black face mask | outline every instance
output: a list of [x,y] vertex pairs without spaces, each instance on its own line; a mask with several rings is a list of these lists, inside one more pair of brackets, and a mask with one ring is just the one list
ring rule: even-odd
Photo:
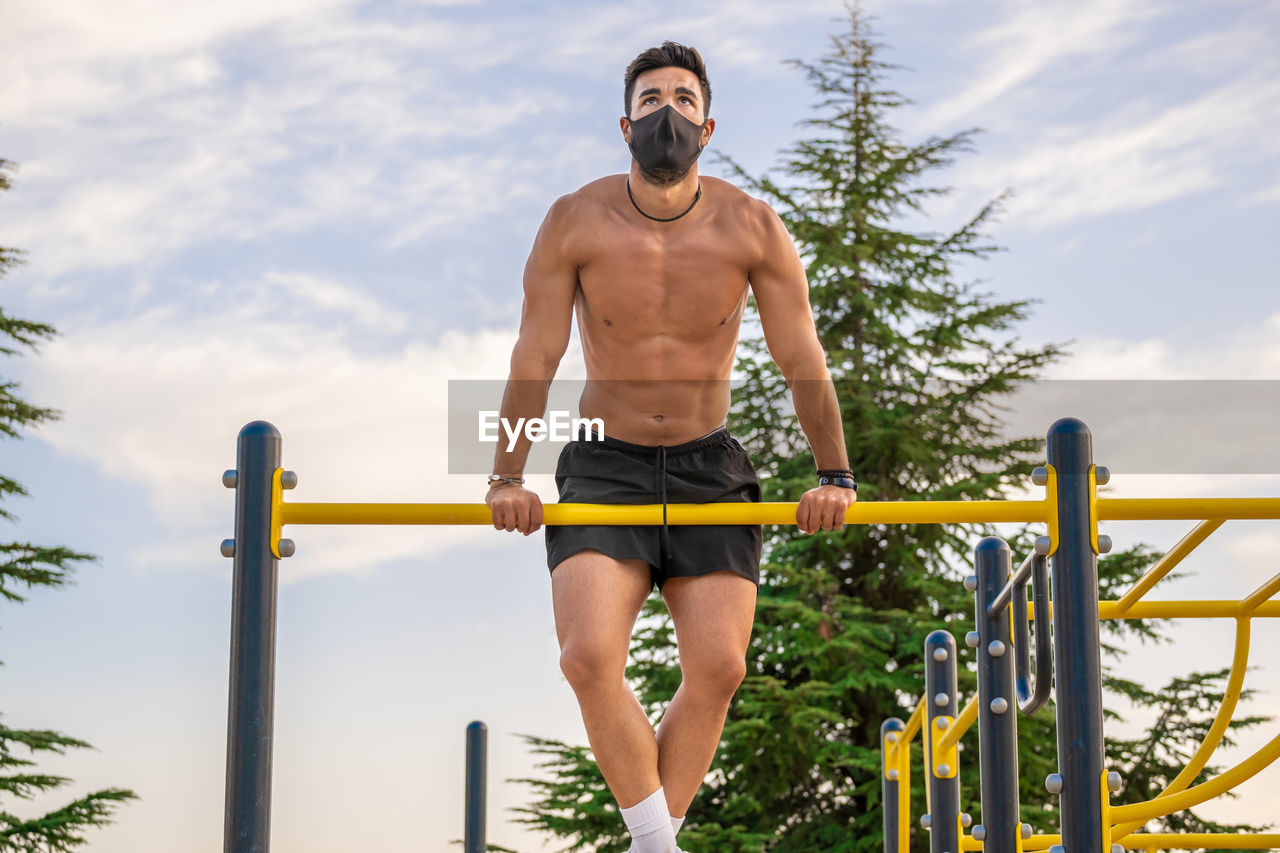
[[630,149],[645,176],[656,183],[669,184],[677,182],[684,177],[697,159],[702,150],[699,144],[704,125],[692,122],[669,105],[631,122],[631,138]]

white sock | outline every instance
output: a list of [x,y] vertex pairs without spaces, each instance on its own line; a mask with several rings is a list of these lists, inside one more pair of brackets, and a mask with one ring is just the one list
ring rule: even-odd
[[628,831],[632,837],[631,851],[635,853],[677,853],[673,828],[663,790],[660,786],[654,793],[635,806],[621,809],[622,815]]
[[673,833],[677,835],[686,817],[671,817]]

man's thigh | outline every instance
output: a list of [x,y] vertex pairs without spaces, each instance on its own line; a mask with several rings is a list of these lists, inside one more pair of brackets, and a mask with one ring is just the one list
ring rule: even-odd
[[593,550],[583,550],[562,561],[552,572],[553,607],[558,640],[562,651],[568,644],[583,645],[599,650],[608,650],[625,660],[635,622],[652,587],[649,563],[636,559],[619,560]]
[[745,657],[754,622],[757,588],[753,582],[732,571],[722,570],[694,577],[678,577],[667,580],[662,587],[662,595],[673,620],[682,667],[702,665],[716,666],[728,658]]

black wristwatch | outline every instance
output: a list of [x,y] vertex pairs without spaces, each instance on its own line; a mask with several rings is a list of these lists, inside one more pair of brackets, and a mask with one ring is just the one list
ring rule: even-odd
[[848,470],[834,469],[821,469],[817,472],[819,479],[819,485],[834,485],[841,488],[851,489],[856,492],[858,489],[858,485],[852,471]]

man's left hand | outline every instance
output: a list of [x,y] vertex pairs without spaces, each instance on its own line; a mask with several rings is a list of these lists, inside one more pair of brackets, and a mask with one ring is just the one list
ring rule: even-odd
[[806,533],[812,533],[818,530],[839,530],[844,526],[846,509],[856,501],[858,495],[855,490],[832,485],[814,487],[803,494],[798,504],[796,516],[799,528]]

